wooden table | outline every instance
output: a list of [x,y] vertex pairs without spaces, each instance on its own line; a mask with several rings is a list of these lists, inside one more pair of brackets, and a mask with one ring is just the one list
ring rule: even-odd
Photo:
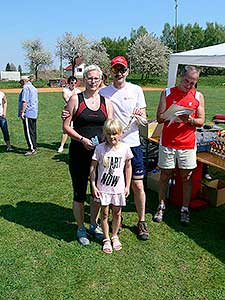
[[225,160],[218,156],[210,153],[211,152],[198,152],[197,155],[197,160],[205,164],[216,167],[225,171]]

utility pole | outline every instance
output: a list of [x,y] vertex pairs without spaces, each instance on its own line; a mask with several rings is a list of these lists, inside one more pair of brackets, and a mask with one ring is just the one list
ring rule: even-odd
[[176,48],[176,52],[178,52],[178,32],[177,28],[178,22],[178,0],[175,0],[175,32]]

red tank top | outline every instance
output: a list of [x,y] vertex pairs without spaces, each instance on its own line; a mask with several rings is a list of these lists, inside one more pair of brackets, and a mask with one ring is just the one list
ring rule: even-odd
[[[166,121],[163,126],[161,142],[163,146],[176,149],[194,149],[196,141],[196,131],[195,127],[188,123],[183,122],[179,123],[174,122],[168,126],[169,122]],[[188,93],[181,91],[178,87],[174,87],[166,90],[166,110],[173,104],[175,104],[196,110],[190,115],[195,118],[197,115],[197,109],[199,105],[199,98],[200,94],[194,89],[190,90]]]

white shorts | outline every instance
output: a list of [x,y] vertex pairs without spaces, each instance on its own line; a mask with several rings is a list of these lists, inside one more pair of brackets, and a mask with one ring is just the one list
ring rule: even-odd
[[113,194],[101,193],[100,197],[99,199],[95,198],[94,197],[94,201],[98,202],[99,203],[103,206],[107,206],[111,204],[115,206],[126,206],[126,200],[125,195],[124,193],[118,194]]
[[163,169],[173,169],[176,167],[176,163],[178,164],[178,168],[181,169],[189,169],[191,170],[197,167],[196,156],[196,149],[180,150],[175,149],[166,147],[159,145],[159,157],[158,166]]

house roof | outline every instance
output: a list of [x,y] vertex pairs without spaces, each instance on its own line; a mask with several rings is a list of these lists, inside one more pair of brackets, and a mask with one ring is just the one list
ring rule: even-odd
[[64,69],[67,71],[71,71],[72,69],[72,65],[71,64],[69,65]]
[[[76,57],[75,63],[76,61],[75,66],[75,67],[79,66],[82,62],[81,63],[81,59],[79,56],[77,59]],[[72,64],[68,65],[65,69],[64,67],[64,70],[69,71],[73,70],[72,69]]]

